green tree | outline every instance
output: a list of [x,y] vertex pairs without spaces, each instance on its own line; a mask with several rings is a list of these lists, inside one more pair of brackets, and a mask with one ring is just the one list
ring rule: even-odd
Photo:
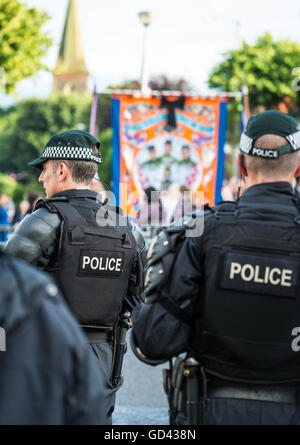
[[20,102],[13,108],[4,113],[0,114],[0,130],[2,129],[0,140],[0,150],[1,170],[9,173],[13,172],[17,173],[21,172],[25,172],[33,179],[34,169],[26,165],[29,161],[39,156],[48,139],[54,134],[63,131],[74,128],[89,130],[89,125],[91,102],[91,98],[78,95],[74,93],[69,95],[59,94],[55,94],[46,99],[38,99],[34,98]]
[[[258,38],[254,45],[250,45],[244,41],[241,48],[230,51],[224,54],[224,60],[213,69],[209,77],[208,83],[210,87],[220,89],[223,91],[240,91],[243,84],[247,85],[249,92],[250,109],[253,111],[257,106],[263,106],[267,109],[276,108],[284,96],[288,96],[293,100],[294,105],[299,104],[299,94],[293,88],[293,83],[295,76],[293,73],[294,68],[300,66],[300,45],[288,39],[275,41],[269,32]],[[232,145],[236,144],[240,134],[240,112],[242,108],[240,99],[232,99],[229,104],[228,136],[228,140]]]
[[272,35],[268,33],[263,36],[258,38],[255,44],[251,46],[244,41],[240,49],[230,51],[225,54],[225,60],[214,68],[209,78],[209,86],[227,91],[240,91],[243,84],[247,85],[249,90],[250,108],[262,105],[267,108],[271,108],[277,105],[283,95],[290,95],[295,101],[299,101],[299,96],[292,86],[294,78],[292,74],[293,69],[300,65],[300,44],[287,39],[277,41],[273,40]]
[[102,133],[100,138],[101,144],[100,150],[102,159],[102,164],[100,164],[98,173],[100,178],[106,185],[111,190],[112,171],[111,173],[112,167],[112,129],[108,128]]
[[46,53],[52,42],[48,35],[40,31],[41,27],[50,18],[47,14],[34,8],[30,8],[18,0],[0,0],[0,61],[1,73],[5,73],[5,77],[2,80],[1,85],[7,93],[12,92],[20,80],[31,76],[41,69],[47,69],[42,63],[41,59]]
[[4,175],[0,173],[0,194],[4,193],[5,194],[11,197],[13,196],[15,192],[18,187],[18,184],[16,180],[6,175]]
[[[67,95],[60,93],[52,94],[48,99],[27,99],[8,109],[0,111],[0,168],[2,172],[18,174],[19,180],[24,183],[31,181],[36,181],[36,173],[35,169],[27,165],[29,161],[38,157],[47,141],[54,134],[70,129],[78,128],[88,131],[89,127],[91,104],[91,98],[72,93]],[[112,131],[109,127],[111,119],[109,115],[110,111],[110,96],[99,96],[98,137],[101,142],[101,153],[103,160],[99,170],[100,177],[110,187],[111,177]]]

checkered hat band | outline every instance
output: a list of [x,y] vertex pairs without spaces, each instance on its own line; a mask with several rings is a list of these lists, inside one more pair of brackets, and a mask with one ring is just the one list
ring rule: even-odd
[[[250,154],[252,149],[253,139],[252,139],[244,133],[243,133],[241,137],[240,144],[240,149],[243,153]],[[296,150],[300,149],[300,131],[297,131],[297,132],[285,137],[294,150]]]
[[245,153],[248,155],[252,147],[253,139],[252,139],[244,133],[242,133],[240,141],[240,150]]
[[68,146],[64,147],[60,146],[58,147],[46,147],[43,152],[41,157],[51,159],[65,159],[84,160],[88,161],[89,160],[94,161],[101,164],[102,160],[101,157],[98,157],[92,154],[92,148],[74,147]]
[[300,148],[300,131],[298,131],[294,133],[286,137],[286,138],[292,146],[294,150],[296,150]]

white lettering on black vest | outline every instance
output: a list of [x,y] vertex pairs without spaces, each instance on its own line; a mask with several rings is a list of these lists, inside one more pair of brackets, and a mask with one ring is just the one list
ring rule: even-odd
[[78,275],[81,276],[119,276],[123,270],[124,254],[123,252],[106,252],[89,250],[81,251],[80,257],[79,270]]
[[256,283],[262,283],[274,285],[278,285],[291,287],[291,285],[293,270],[287,269],[272,268],[271,271],[268,266],[263,269],[263,271],[259,265],[254,266],[250,264],[246,264],[242,265],[236,262],[231,262],[229,278],[233,280],[236,275],[240,275],[241,279],[246,282],[253,281]]
[[223,254],[218,275],[220,277],[219,286],[224,289],[245,293],[252,293],[258,295],[269,295],[273,297],[294,298],[298,298],[299,294],[299,277],[300,263],[299,259],[288,255],[282,254],[277,255],[252,252],[248,252],[237,250],[232,250]]

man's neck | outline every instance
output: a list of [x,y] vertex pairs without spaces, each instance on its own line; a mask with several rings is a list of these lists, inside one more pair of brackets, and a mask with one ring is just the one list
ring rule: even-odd
[[66,190],[75,189],[80,190],[85,189],[90,189],[90,185],[89,185],[82,183],[76,183],[72,181],[72,182],[70,181],[62,186],[60,192],[62,192]]
[[250,176],[250,175],[245,178],[246,189],[254,185],[276,182],[287,182],[293,185],[293,178],[292,176],[286,177],[268,177]]

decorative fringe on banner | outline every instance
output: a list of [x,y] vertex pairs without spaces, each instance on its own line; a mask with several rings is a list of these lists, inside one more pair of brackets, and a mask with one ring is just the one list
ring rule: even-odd
[[209,94],[202,94],[198,92],[184,91],[183,92],[179,91],[174,91],[164,90],[160,91],[156,90],[152,90],[147,96],[143,95],[141,91],[137,89],[133,90],[127,89],[112,89],[110,90],[104,90],[97,93],[100,94],[108,94],[114,96],[122,96],[120,95],[130,96],[138,98],[144,97],[148,98],[160,96],[184,96],[188,98],[199,98],[204,99],[217,98],[228,99],[232,97],[242,97],[242,92],[215,92],[217,93],[212,92],[208,95]]
[[98,101],[98,94],[95,87],[93,95],[93,101],[91,110],[90,121],[90,125],[89,132],[95,137],[97,137],[97,121]]

